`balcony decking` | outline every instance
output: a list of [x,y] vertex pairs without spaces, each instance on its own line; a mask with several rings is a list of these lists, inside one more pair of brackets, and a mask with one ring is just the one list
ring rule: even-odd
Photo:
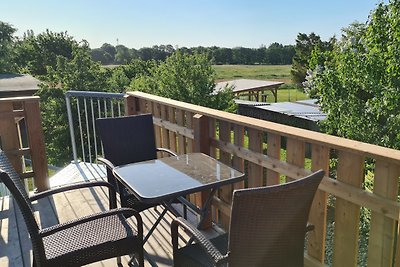
[[[87,189],[77,190],[70,192],[57,194],[51,197],[35,202],[34,207],[38,220],[42,226],[46,227],[58,223],[57,218],[62,222],[93,213],[108,209],[107,189],[101,188]],[[0,241],[0,266],[32,266],[31,242],[21,214],[17,209],[11,197],[0,197],[0,228],[1,232]],[[172,266],[172,250],[170,234],[170,223],[173,217],[169,212],[146,243],[145,246],[145,253],[146,257],[145,266]],[[104,168],[95,164],[85,163],[71,164],[59,172],[50,179],[51,186],[55,186],[68,183],[96,179],[103,179],[105,172]],[[144,224],[144,233],[145,235],[162,210],[161,206],[157,210],[151,209],[141,213]],[[90,265],[91,266],[116,266],[116,258]],[[123,265],[127,267],[128,257],[124,257],[122,260]],[[217,233],[215,229],[210,229],[207,234],[213,235]],[[146,260],[150,257],[151,261]]]

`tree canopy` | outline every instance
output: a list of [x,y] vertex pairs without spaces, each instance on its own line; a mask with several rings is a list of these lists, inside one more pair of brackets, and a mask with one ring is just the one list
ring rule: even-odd
[[388,4],[380,3],[370,16],[366,25],[354,24],[343,30],[343,36],[334,46],[333,50],[322,53],[313,53],[313,71],[308,73],[306,85],[308,91],[314,94],[319,100],[323,111],[327,113],[327,118],[323,124],[324,129],[329,133],[357,140],[393,148],[400,149],[400,68],[400,2],[392,0]]
[[291,64],[295,51],[293,45],[284,45],[277,43],[272,43],[269,47],[263,46],[259,48],[249,48],[241,47],[229,48],[213,46],[211,47],[201,47],[203,46],[189,48],[185,47],[175,48],[171,45],[155,45],[151,47],[144,47],[137,50],[133,48],[130,49],[122,45],[113,46],[106,43],[99,48],[91,49],[91,55],[93,60],[98,61],[105,65],[112,64],[126,64],[134,59],[164,61],[176,51],[188,54],[208,54],[211,61],[215,64],[270,64],[274,65]]
[[14,71],[16,66],[13,63],[14,59],[12,58],[16,55],[13,52],[13,44],[14,38],[13,34],[17,31],[16,30],[12,25],[0,21],[0,73],[7,73],[12,72]]
[[215,71],[212,67],[211,63],[206,54],[196,54],[190,55],[177,51],[165,60],[167,61],[152,66],[148,71],[149,75],[142,75],[138,78],[132,81],[130,88],[133,90],[138,90],[170,98],[181,101],[223,110],[233,110],[233,95],[229,88],[218,92],[214,92],[215,84]]
[[295,53],[293,57],[291,75],[292,73],[292,79],[294,83],[301,85],[305,80],[307,69],[310,69],[309,62],[312,56],[312,52],[316,49],[319,53],[332,50],[332,46],[334,42],[334,37],[328,42],[323,42],[320,37],[321,36],[314,34],[316,33],[311,33],[308,35],[304,33],[299,33],[296,40]]

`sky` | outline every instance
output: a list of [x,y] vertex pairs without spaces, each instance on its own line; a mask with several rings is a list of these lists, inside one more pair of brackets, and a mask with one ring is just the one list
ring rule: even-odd
[[55,32],[62,32],[66,31],[78,41],[87,40],[92,48],[100,47],[104,42],[114,45],[121,44],[131,48],[138,48],[170,44],[176,47],[215,46],[232,48],[241,46],[243,47],[256,48],[276,42],[283,44],[294,44],[298,33],[317,33],[323,40],[327,40],[334,35],[339,36],[342,28],[355,21],[366,22],[370,13],[380,1],[376,0],[274,0],[122,0],[0,0],[0,21],[9,23],[18,29],[16,35],[21,36],[28,30],[33,30],[36,35],[48,29]]

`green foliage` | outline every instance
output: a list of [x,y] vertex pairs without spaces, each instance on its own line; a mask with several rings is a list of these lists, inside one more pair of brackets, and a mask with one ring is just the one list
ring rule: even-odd
[[[86,48],[78,47],[74,47],[72,53],[72,59],[69,60],[63,56],[57,56],[56,62],[55,66],[47,66],[47,75],[41,78],[46,82],[41,84],[41,89],[37,93],[41,99],[41,108],[45,139],[47,153],[49,163],[56,166],[61,166],[71,160],[72,152],[70,146],[70,139],[65,99],[65,92],[69,90],[92,91],[105,91],[109,88],[108,83],[109,71],[103,68],[97,63],[91,60],[90,56]],[[73,114],[76,114],[75,110],[76,106],[72,105]],[[74,129],[78,127],[78,123],[75,119]]]
[[93,61],[91,59],[87,49],[80,47],[74,47],[72,53],[72,57],[70,60],[63,56],[57,56],[55,66],[47,66],[48,75],[43,79],[47,82],[46,86],[56,88],[63,88],[63,90],[96,91],[107,91],[108,85],[108,79],[111,74],[107,69],[102,68],[100,64]]
[[131,81],[142,77],[146,77],[150,75],[153,68],[157,66],[156,62],[152,60],[148,61],[138,60],[132,60],[129,64],[123,65],[118,66],[112,70],[112,75],[109,81],[112,91],[117,92],[125,92],[129,87]]
[[46,87],[39,90],[37,94],[41,97],[41,102],[42,124],[44,132],[47,156],[49,164],[56,166],[63,166],[72,159],[72,150],[70,144],[70,137],[68,125],[68,119],[66,110],[65,95],[65,91],[60,88],[46,88]]
[[295,53],[292,64],[292,68],[291,73],[293,82],[299,85],[305,81],[306,73],[308,68],[310,68],[309,63],[313,50],[317,49],[320,51],[328,51],[332,50],[332,44],[334,43],[334,39],[332,39],[328,42],[321,41],[320,37],[314,33],[308,35],[303,33],[299,33],[296,40]]
[[400,149],[400,71],[400,1],[390,1],[389,4],[380,3],[371,15],[366,27],[353,24],[345,30],[341,41],[336,43],[333,51],[324,52],[322,57],[325,61],[322,65],[318,65],[308,77],[308,89],[314,92],[318,97],[323,111],[329,114],[323,124],[324,129],[329,133],[348,138],[393,148]]
[[15,71],[15,69],[13,47],[14,36],[13,35],[16,31],[16,29],[11,25],[7,23],[0,21],[0,73],[10,73]]
[[[73,49],[80,45],[70,36],[66,32],[56,33],[46,30],[47,31],[35,36],[32,32],[24,35],[23,40],[17,43],[15,48],[16,62],[22,72],[27,72],[35,76],[46,75],[48,66],[55,67],[57,63],[57,57],[61,56],[71,60],[73,56],[72,53]],[[87,43],[83,43],[83,46],[87,46]]]
[[117,64],[128,64],[131,60],[140,59],[145,61],[149,61],[153,60],[158,61],[164,61],[177,50],[184,54],[208,54],[210,59],[217,65],[228,64],[245,64],[249,65],[260,64],[269,64],[278,65],[291,64],[295,51],[293,45],[284,45],[277,43],[273,43],[268,47],[262,46],[256,49],[252,48],[239,47],[231,48],[219,47],[215,46],[209,47],[201,47],[203,46],[189,48],[183,47],[175,49],[172,45],[155,45],[151,47],[144,47],[137,50],[133,48],[131,50],[123,45],[112,46],[112,45],[106,43],[99,48],[91,49],[91,55],[93,60],[100,62],[104,65]]
[[133,81],[130,88],[134,90],[139,90],[185,102],[224,110],[232,108],[233,102],[233,95],[231,91],[227,90],[223,90],[217,93],[213,93],[215,85],[215,72],[210,62],[205,54],[198,54],[188,55],[178,51],[158,65],[154,65],[152,69],[149,71],[150,75],[144,75]]

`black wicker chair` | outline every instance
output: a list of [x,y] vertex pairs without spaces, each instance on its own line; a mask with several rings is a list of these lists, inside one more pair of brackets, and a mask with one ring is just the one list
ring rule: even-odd
[[140,115],[112,118],[102,118],[96,120],[96,125],[103,145],[104,155],[105,158],[98,158],[98,160],[106,165],[108,181],[117,187],[120,194],[121,206],[126,207],[133,208],[139,212],[159,204],[149,205],[139,201],[134,195],[129,193],[125,187],[121,183],[117,181],[112,172],[113,167],[126,164],[156,159],[158,151],[165,152],[173,156],[177,155],[170,150],[163,148],[156,148],[153,120],[151,114]]
[[[116,193],[114,187],[105,181],[87,182],[73,184],[59,187],[45,191],[29,197],[21,180],[6,156],[4,151],[0,150],[0,181],[3,182],[11,193],[21,211],[29,233],[32,244],[33,256],[33,266],[79,266],[115,257],[131,254],[137,254],[137,259],[140,266],[144,266],[143,249],[143,226],[141,217],[135,210],[126,208],[116,209]],[[40,228],[33,214],[34,210],[31,202],[54,194],[71,190],[83,188],[91,188],[97,186],[104,186],[108,187],[111,193],[110,198],[110,210],[90,215],[70,221],[45,228]],[[137,227],[136,231],[126,220],[126,216],[132,216],[136,217]]]
[[[211,240],[207,240],[199,231],[182,218],[178,218],[174,220],[171,227],[174,259],[174,266],[219,266],[227,264],[231,267],[242,266],[296,267],[304,265],[304,242],[306,233],[309,229],[307,222],[312,201],[319,184],[324,175],[324,171],[320,170],[302,179],[280,185],[248,189],[234,190],[229,234],[222,235]],[[178,248],[178,230],[179,226],[183,227],[187,232],[193,235],[197,243]]]

